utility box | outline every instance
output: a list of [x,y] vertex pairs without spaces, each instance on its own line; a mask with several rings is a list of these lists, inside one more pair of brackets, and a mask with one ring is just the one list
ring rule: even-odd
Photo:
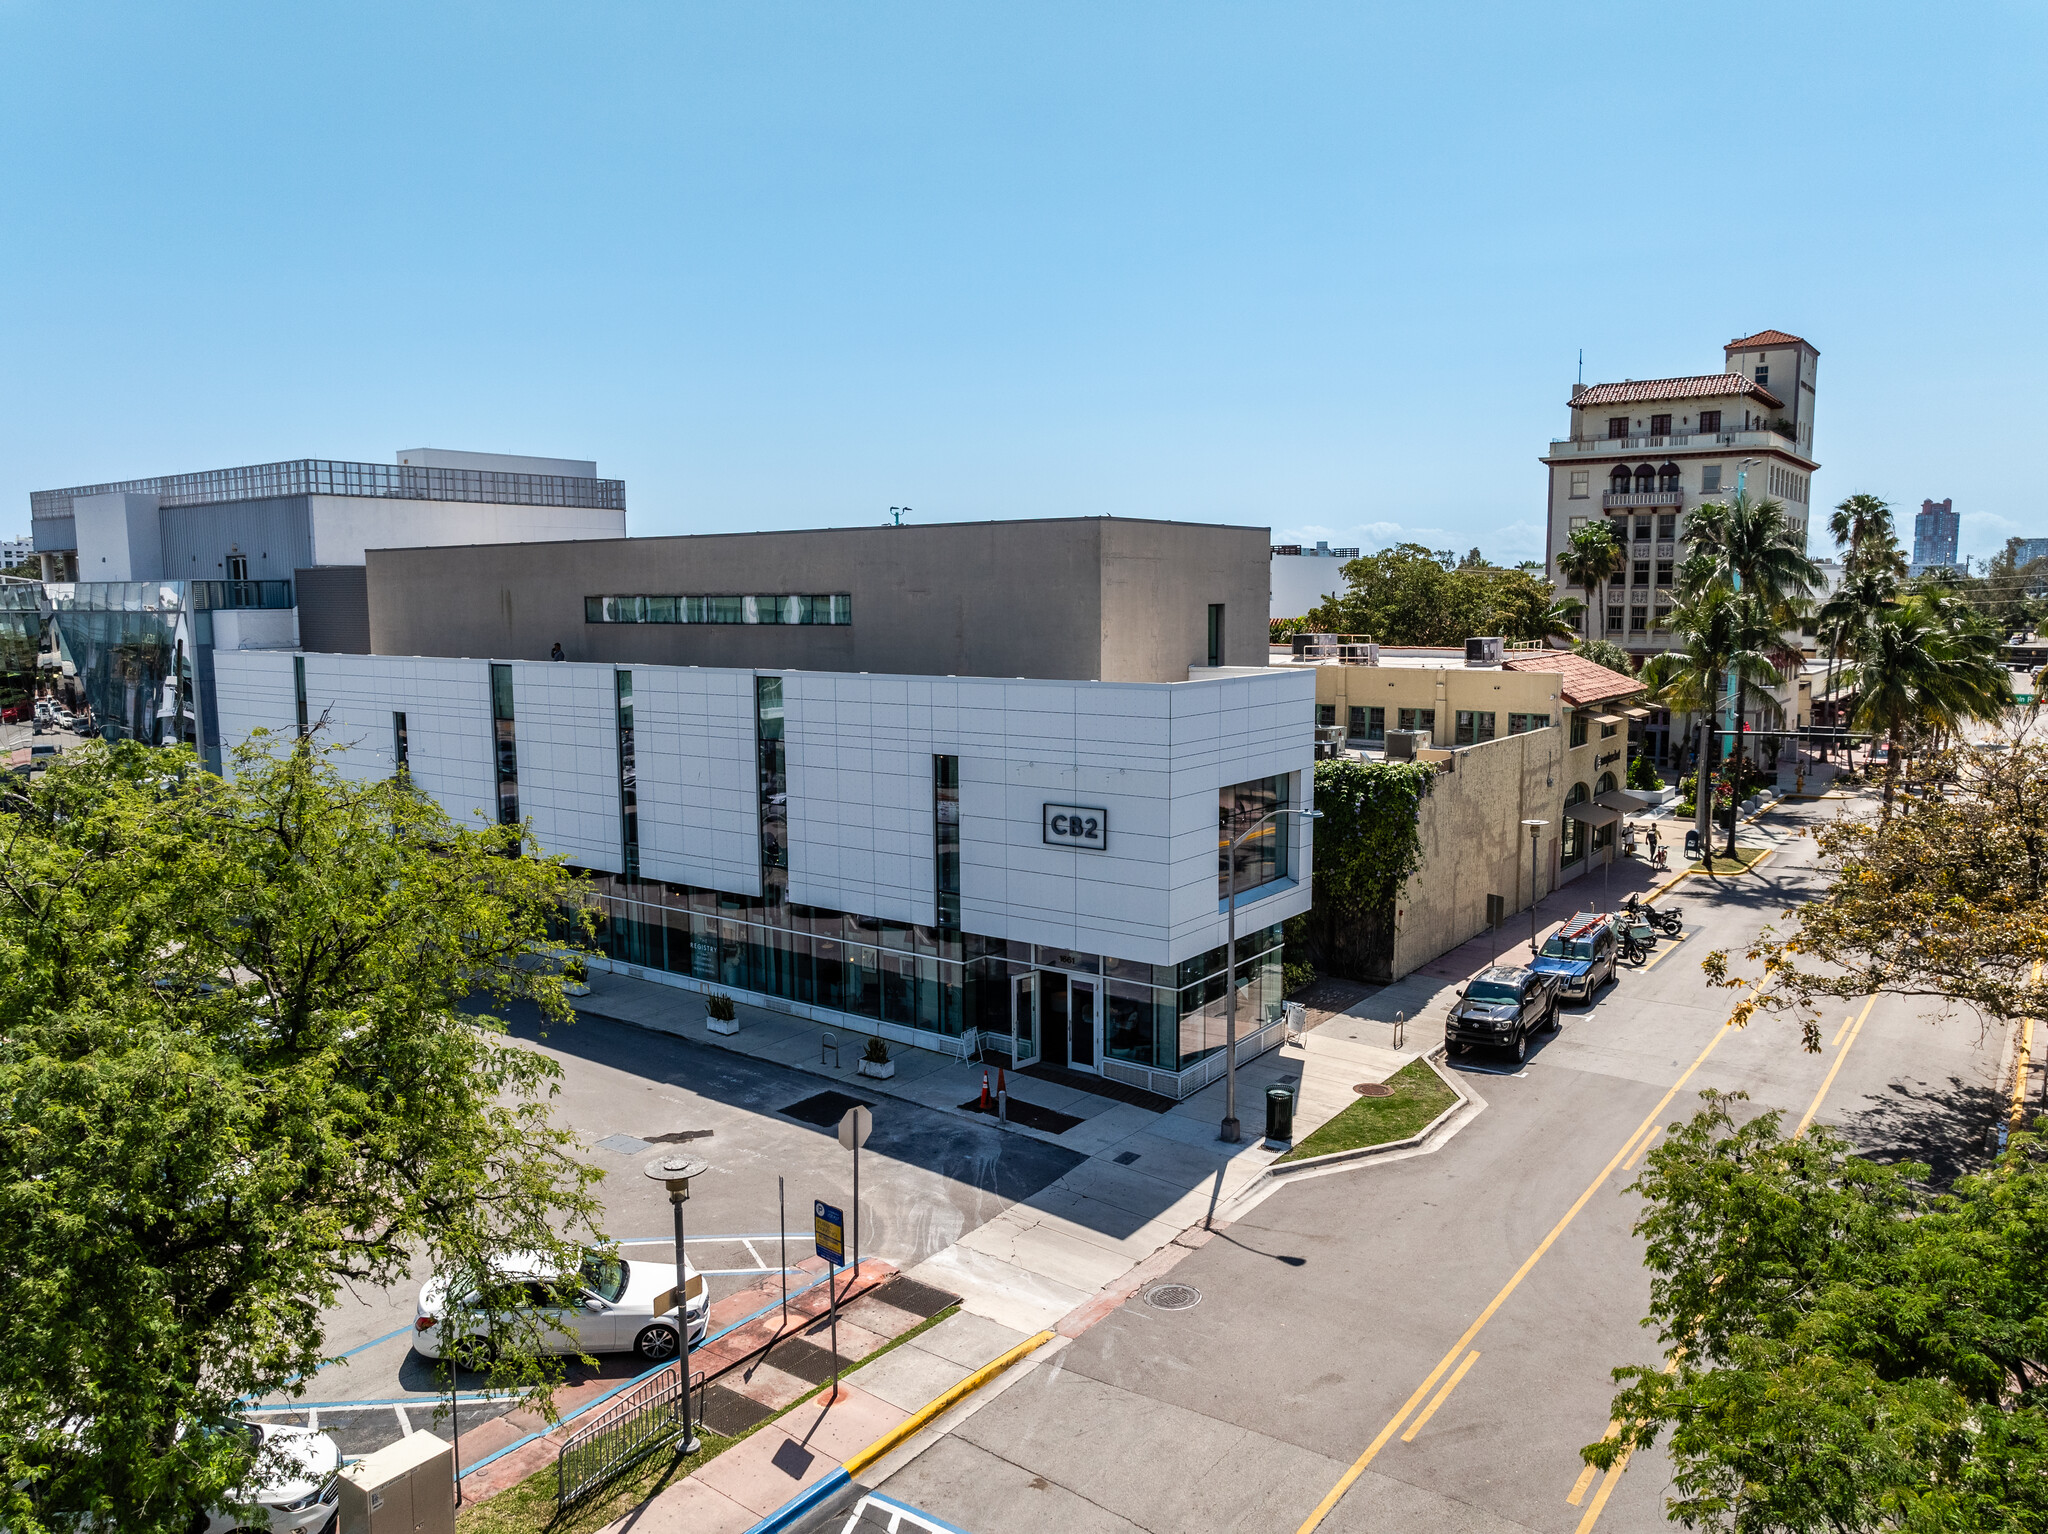
[[339,1482],[339,1534],[453,1534],[455,1527],[453,1450],[449,1444],[429,1432],[410,1435],[344,1467]]
[[1430,749],[1432,744],[1433,731],[1425,729],[1412,731],[1386,730],[1384,738],[1384,755],[1387,760],[1417,760],[1419,752]]

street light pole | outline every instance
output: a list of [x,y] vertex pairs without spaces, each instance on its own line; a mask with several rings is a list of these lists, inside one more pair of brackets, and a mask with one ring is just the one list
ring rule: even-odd
[[692,1178],[704,1175],[709,1169],[708,1162],[680,1155],[670,1155],[657,1159],[644,1168],[644,1174],[651,1179],[663,1182],[668,1191],[672,1209],[676,1258],[676,1280],[675,1295],[681,1339],[680,1367],[684,1413],[684,1442],[679,1452],[687,1455],[699,1449],[691,1400],[691,1330],[688,1309],[686,1245],[684,1206],[689,1197],[689,1184]]
[[1550,822],[1542,819],[1526,819],[1521,823],[1529,828],[1531,850],[1530,873],[1530,946],[1532,957],[1537,953],[1537,899],[1536,888],[1538,872],[1538,852],[1540,829]]
[[1226,1105],[1219,1138],[1226,1143],[1238,1143],[1242,1134],[1236,1106],[1235,1068],[1236,1062],[1235,903],[1237,895],[1237,868],[1235,854],[1239,846],[1271,820],[1290,815],[1311,821],[1323,818],[1323,812],[1311,809],[1282,809],[1267,812],[1227,845],[1226,855],[1229,871],[1227,910],[1226,976]]

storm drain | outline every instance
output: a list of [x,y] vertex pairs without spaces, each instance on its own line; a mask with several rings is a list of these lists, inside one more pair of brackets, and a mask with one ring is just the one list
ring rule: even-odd
[[1169,1283],[1156,1286],[1147,1293],[1146,1299],[1151,1306],[1164,1310],[1182,1310],[1190,1308],[1200,1303],[1202,1296],[1199,1290],[1190,1285],[1182,1283]]
[[1354,1093],[1363,1097],[1374,1098],[1393,1096],[1394,1089],[1385,1083],[1361,1083],[1353,1087]]

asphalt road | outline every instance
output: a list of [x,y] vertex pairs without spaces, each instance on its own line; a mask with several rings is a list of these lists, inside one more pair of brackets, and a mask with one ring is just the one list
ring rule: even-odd
[[[624,1257],[673,1263],[672,1216],[665,1189],[641,1175],[641,1167],[662,1147],[644,1143],[657,1135],[710,1128],[712,1137],[688,1145],[712,1170],[694,1184],[686,1212],[691,1261],[707,1275],[714,1301],[783,1267],[777,1232],[786,1230],[788,1263],[812,1255],[812,1202],[819,1198],[850,1212],[852,1166],[830,1127],[807,1125],[780,1112],[836,1085],[819,1077],[594,1017],[541,1035],[536,1012],[524,1007],[513,1019],[513,1033],[556,1060],[563,1072],[553,1114],[582,1140],[586,1161],[604,1170],[605,1233],[622,1242]],[[1076,1153],[892,1098],[877,1097],[873,1135],[861,1156],[860,1251],[907,1268],[1056,1178],[1083,1159]],[[310,1409],[349,1455],[370,1452],[410,1427],[448,1432],[433,1416],[448,1389],[436,1366],[411,1354],[409,1339],[420,1275],[390,1289],[347,1295],[325,1315],[328,1347],[345,1357],[321,1370],[298,1401],[272,1397],[280,1421],[302,1422]],[[465,1426],[509,1409],[508,1404],[470,1397],[479,1381],[466,1373],[457,1380]],[[629,1378],[644,1367],[628,1354],[603,1359],[595,1376]],[[571,1379],[594,1377],[583,1365],[570,1365]],[[778,1177],[783,1182],[786,1212],[778,1219]]]
[[[1983,1160],[1999,1105],[2004,1033],[1886,999],[1847,1010],[1819,1056],[1803,1053],[1794,1024],[1762,1017],[1740,1031],[1723,1026],[1734,994],[1707,989],[1697,963],[1712,947],[1736,948],[1813,885],[1811,842],[1790,841],[1754,877],[1683,883],[1676,898],[1692,933],[1567,1019],[1519,1073],[1467,1076],[1490,1106],[1442,1150],[1286,1184],[1170,1272],[1203,1296],[1193,1308],[1166,1312],[1136,1298],[993,1399],[887,1482],[884,1489],[978,1534],[1296,1530],[1347,1475],[1357,1474],[1320,1527],[1335,1534],[1663,1528],[1670,1467],[1659,1451],[1640,1455],[1612,1481],[1583,1478],[1578,1449],[1607,1430],[1613,1366],[1662,1363],[1654,1335],[1639,1327],[1649,1299],[1629,1184],[1646,1128],[1690,1114],[1702,1087],[1747,1091],[1754,1111],[1782,1109],[1789,1129],[1811,1110],[1880,1156],[1931,1160],[1943,1176]],[[1817,815],[1805,807],[1769,817],[1779,828]]]

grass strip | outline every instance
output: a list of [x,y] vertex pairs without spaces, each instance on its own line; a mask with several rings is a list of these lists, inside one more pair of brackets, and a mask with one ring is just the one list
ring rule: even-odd
[[1432,1070],[1425,1059],[1417,1058],[1396,1072],[1387,1082],[1393,1093],[1384,1097],[1360,1097],[1278,1159],[1282,1163],[1401,1140],[1413,1136],[1459,1099],[1456,1092]]
[[[726,1437],[699,1426],[699,1451],[689,1455],[657,1453],[557,1516],[557,1479],[551,1465],[485,1501],[464,1507],[456,1520],[460,1534],[593,1534],[770,1424],[800,1408],[831,1387],[828,1381],[736,1436]],[[959,1306],[951,1306],[911,1328],[860,1360],[850,1361],[842,1372],[842,1380],[958,1312]]]
[[[1745,869],[1775,849],[1768,846],[1752,846],[1738,844],[1733,861]],[[1736,871],[1729,867],[1730,860],[1724,851],[1717,849],[1713,855],[1714,867],[1709,871],[1702,862],[1696,861],[1690,864],[1686,871],[1690,873]]]

